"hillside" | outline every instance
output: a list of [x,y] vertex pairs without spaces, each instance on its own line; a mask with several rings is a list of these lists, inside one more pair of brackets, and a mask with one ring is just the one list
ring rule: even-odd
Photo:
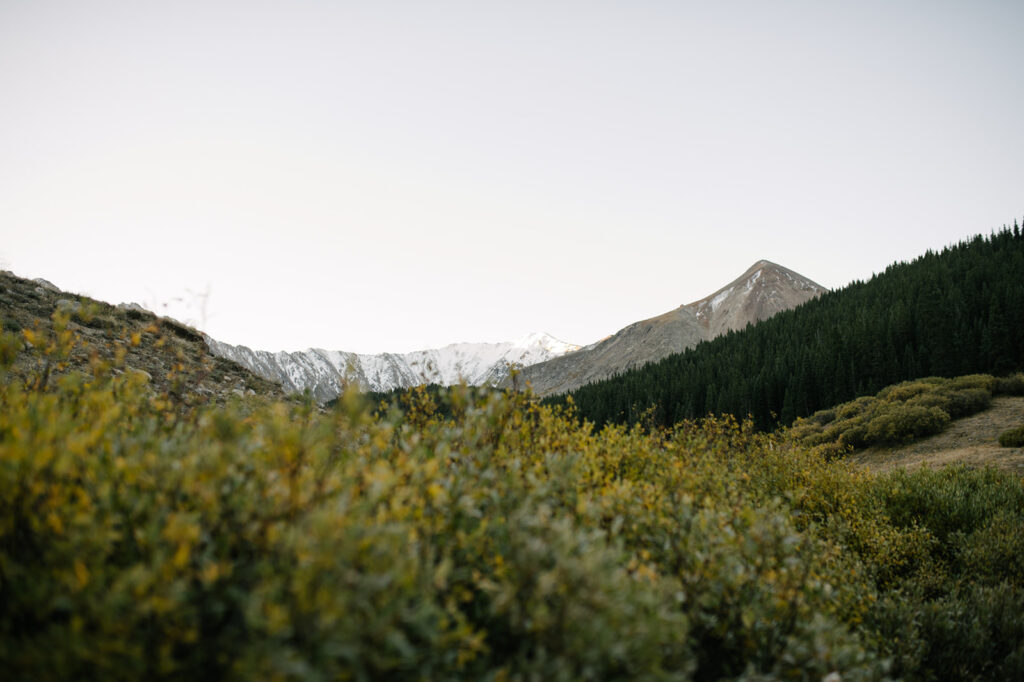
[[825,289],[807,278],[779,265],[763,260],[757,262],[735,280],[708,296],[658,316],[633,323],[605,339],[579,350],[524,368],[520,378],[522,384],[529,383],[535,394],[541,396],[567,392],[581,386],[611,377],[626,370],[639,367],[693,347],[699,343],[745,327],[801,304],[823,293]]
[[[152,391],[174,395],[186,404],[222,403],[240,395],[259,395],[269,398],[283,398],[284,394],[278,385],[260,378],[232,361],[214,356],[209,352],[200,332],[172,319],[159,317],[135,305],[123,304],[117,306],[67,292],[42,279],[27,280],[5,271],[0,276],[0,322],[4,331],[31,335],[35,340],[10,371],[12,375],[24,379],[45,376],[47,382],[72,372],[87,374],[95,361],[118,364],[112,370],[117,373],[141,371]],[[47,348],[60,346],[60,362],[47,362],[43,356]],[[60,314],[55,325],[54,313]]]
[[908,263],[896,263],[871,278],[825,294],[793,310],[784,311],[751,328],[732,333],[638,369],[570,392],[581,416],[598,424],[613,422],[634,423],[642,419],[661,426],[712,413],[749,414],[761,428],[769,428],[905,379],[927,376],[956,376],[982,372],[1001,375],[1024,367],[1024,234],[1017,225],[924,255]]
[[847,458],[850,462],[874,472],[885,472],[897,469],[914,470],[922,467],[939,468],[951,464],[961,464],[977,468],[990,466],[1024,478],[1024,447],[1001,447],[998,442],[999,435],[1007,430],[1024,424],[1024,396],[1000,396],[994,398],[989,409],[953,422],[942,432],[909,444],[893,446],[875,446],[850,454]]

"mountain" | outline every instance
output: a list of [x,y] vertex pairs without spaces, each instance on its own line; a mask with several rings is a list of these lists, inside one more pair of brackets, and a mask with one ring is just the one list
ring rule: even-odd
[[953,377],[977,373],[999,376],[1024,370],[1024,234],[1017,224],[986,236],[979,235],[938,252],[930,251],[910,262],[896,262],[866,281],[856,281],[738,333],[729,334],[609,379],[579,387],[570,393],[578,415],[599,426],[611,422],[670,426],[684,420],[715,414],[750,415],[759,428],[770,428],[879,390],[893,383],[924,377]]
[[355,383],[364,390],[382,392],[428,383],[450,385],[464,382],[470,385],[494,385],[506,378],[510,365],[527,366],[559,356],[579,348],[543,333],[534,333],[512,342],[494,343],[455,343],[442,348],[404,353],[361,354],[313,348],[298,352],[279,352],[255,351],[244,346],[235,346],[206,337],[210,351],[215,355],[235,361],[263,378],[280,383],[286,391],[298,392],[308,389],[317,401],[324,402],[337,397],[347,385]]
[[574,352],[524,368],[521,378],[532,386],[535,393],[541,396],[566,392],[587,384],[608,378],[629,369],[636,368],[695,346],[702,341],[712,339],[732,330],[740,330],[751,324],[801,304],[823,293],[825,289],[814,282],[788,269],[762,259],[729,284],[708,296],[658,316],[631,324],[603,340]]

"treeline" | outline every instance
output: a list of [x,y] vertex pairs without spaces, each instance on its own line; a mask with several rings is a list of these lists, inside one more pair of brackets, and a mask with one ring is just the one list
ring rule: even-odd
[[[759,428],[769,428],[903,380],[929,376],[951,377],[980,372],[1002,375],[1024,367],[1024,235],[1017,225],[951,246],[938,253],[930,251],[914,261],[894,264],[866,282],[858,281],[742,331],[730,333],[685,352],[570,392],[580,415],[598,424],[643,422],[665,426],[711,413],[750,415]],[[549,399],[549,403],[565,402],[565,395]]]

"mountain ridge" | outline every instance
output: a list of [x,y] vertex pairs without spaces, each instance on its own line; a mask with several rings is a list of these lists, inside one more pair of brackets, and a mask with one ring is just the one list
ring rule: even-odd
[[793,271],[766,260],[759,260],[738,278],[708,296],[658,316],[630,324],[612,335],[585,347],[564,342],[539,331],[509,342],[491,343],[454,343],[443,347],[405,353],[364,354],[315,348],[292,352],[255,350],[205,337],[211,353],[238,363],[266,379],[278,382],[287,392],[309,391],[318,402],[330,401],[354,383],[365,391],[385,392],[426,383],[513,386],[509,370],[514,366],[522,371],[518,385],[528,381],[538,395],[563,392],[689,348],[696,344],[794,306],[824,292],[824,288]]
[[205,341],[213,354],[237,362],[262,377],[279,382],[286,391],[300,392],[308,389],[316,400],[325,402],[338,396],[352,383],[364,390],[383,392],[425,383],[485,385],[500,383],[507,375],[511,366],[527,366],[579,348],[542,332],[535,332],[513,341],[492,343],[454,343],[438,348],[402,353],[364,354],[315,348],[294,352],[280,351],[276,352],[253,350],[245,346],[224,343],[207,336]]
[[695,346],[702,341],[710,340],[729,331],[737,331],[784,310],[797,306],[825,292],[825,288],[800,274],[763,258],[756,262],[741,275],[711,294],[657,316],[634,322],[608,337],[576,351],[523,369],[520,379],[530,385],[537,395],[543,396],[567,392],[583,385],[604,379]]

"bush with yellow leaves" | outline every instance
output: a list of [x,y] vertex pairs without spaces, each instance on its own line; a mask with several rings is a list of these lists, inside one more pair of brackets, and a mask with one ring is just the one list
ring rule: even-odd
[[[998,598],[992,587],[1020,603],[1022,577],[1016,568],[970,579],[990,559],[1013,551],[1023,496],[1008,479],[962,472],[944,485],[990,491],[948,519],[931,478],[874,479],[728,418],[681,424],[669,432],[609,427],[598,433],[569,413],[536,404],[526,395],[451,390],[443,417],[435,399],[421,393],[375,413],[351,392],[326,413],[310,403],[237,402],[224,407],[184,407],[153,390],[144,375],[97,364],[91,377],[75,373],[46,382],[4,378],[0,391],[0,666],[12,679],[595,680],[820,679],[836,671],[845,679],[883,679],[890,668],[909,678],[942,678],[936,642],[949,635],[928,615]],[[1009,608],[972,630],[978,643],[1007,623]],[[23,340],[7,334],[0,343],[0,360],[9,365]],[[988,672],[1009,670],[1021,651],[1010,644]]]

